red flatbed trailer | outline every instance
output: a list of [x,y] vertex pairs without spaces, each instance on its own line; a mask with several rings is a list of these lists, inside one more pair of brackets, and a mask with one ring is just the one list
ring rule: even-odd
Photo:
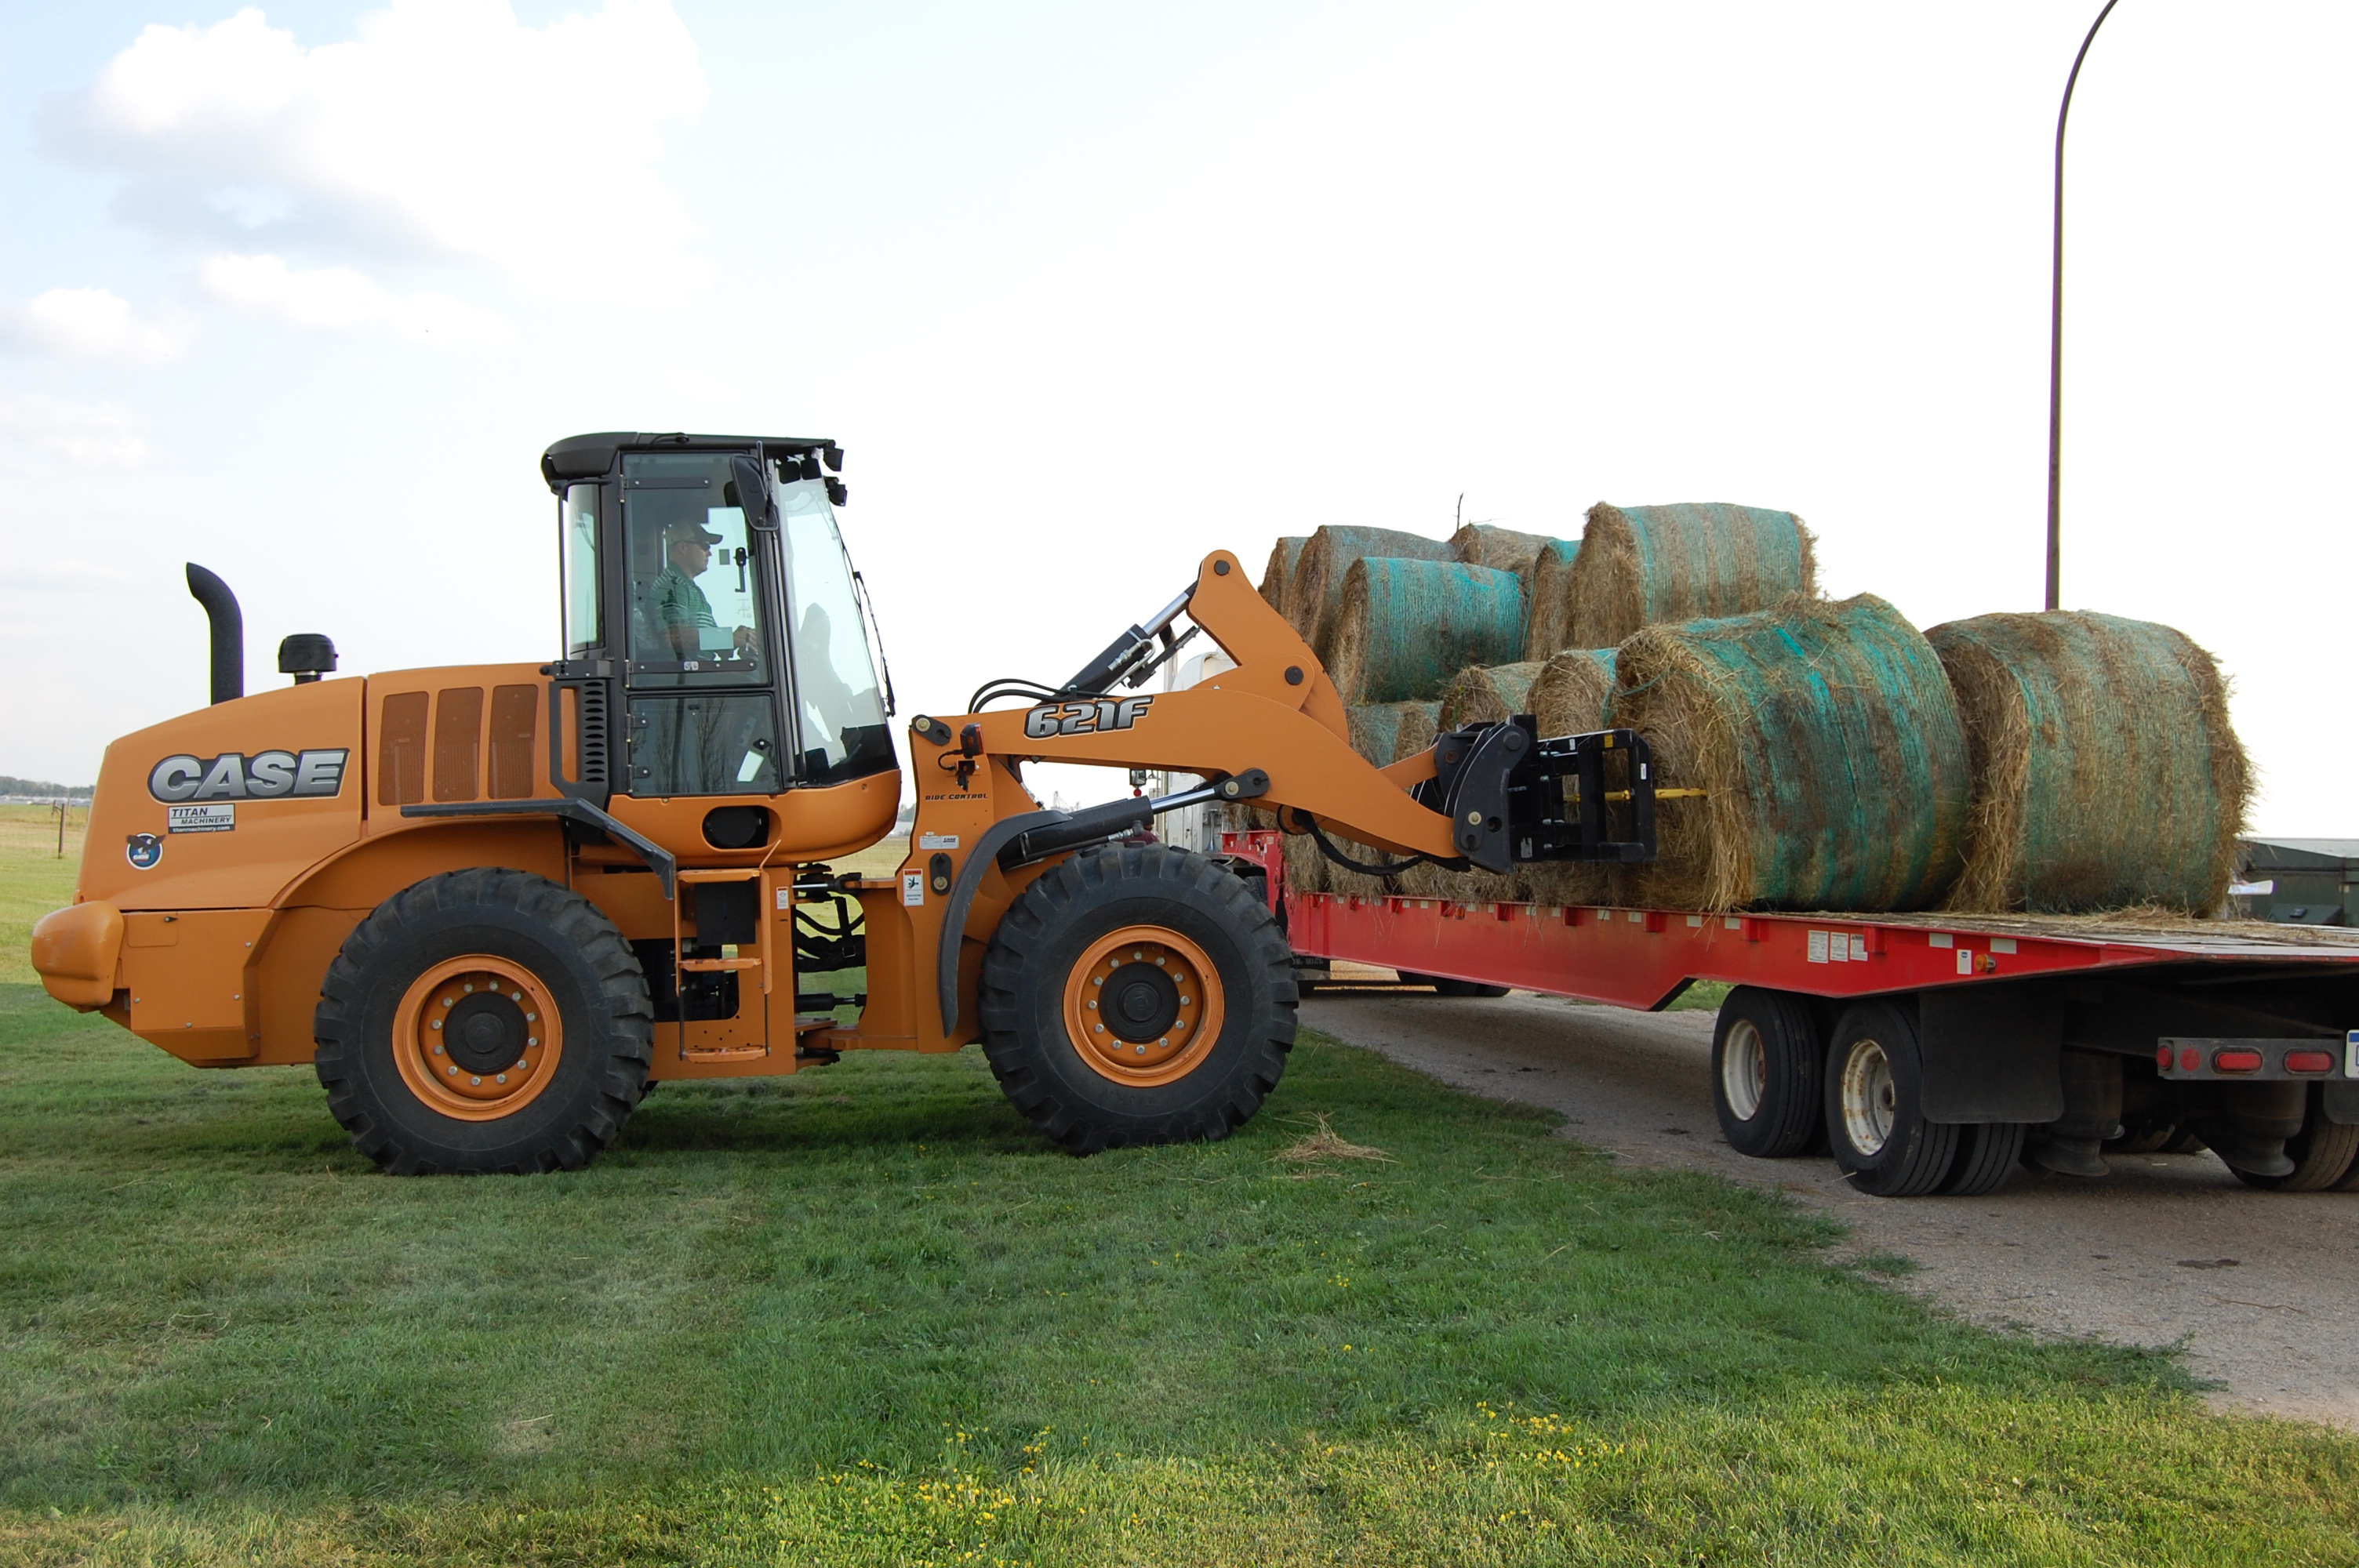
[[2022,916],[1714,913],[1299,892],[1285,885],[1282,834],[1224,831],[1223,852],[1262,874],[1299,961],[1348,961],[1427,977],[1659,1011],[1698,980],[1734,985],[1715,1032],[1712,1095],[1730,1142],[1749,1154],[1791,1155],[1825,1139],[1862,1190],[1897,1195],[1988,1192],[2023,1155],[2051,1170],[2101,1175],[2103,1152],[2207,1145],[2256,1188],[2359,1190],[2359,933],[2247,923]]

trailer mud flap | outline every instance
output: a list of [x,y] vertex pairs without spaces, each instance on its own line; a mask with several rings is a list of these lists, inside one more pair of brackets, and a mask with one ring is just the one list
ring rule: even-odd
[[1936,1123],[2049,1122],[2062,1115],[2064,1107],[2060,1066],[2063,1030],[2063,1000],[2052,988],[2032,985],[1983,985],[1930,989],[1919,994],[1919,1036],[1923,1074],[1922,1113]]

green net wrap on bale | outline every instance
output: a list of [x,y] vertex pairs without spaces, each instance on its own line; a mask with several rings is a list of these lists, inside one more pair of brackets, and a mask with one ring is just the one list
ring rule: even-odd
[[1535,559],[1527,580],[1528,595],[1527,638],[1524,657],[1527,660],[1544,660],[1573,644],[1571,630],[1571,568],[1580,548],[1578,542],[1550,541]]
[[1581,547],[1570,568],[1567,646],[1597,647],[1618,645],[1646,625],[1755,612],[1816,589],[1812,537],[1799,518],[1789,513],[1723,503],[1690,503],[1620,508],[1602,503],[1591,509]]
[[1353,563],[1321,657],[1347,704],[1438,698],[1452,676],[1470,665],[1490,665],[1512,663],[1521,651],[1523,591],[1520,579],[1511,573],[1459,562],[1376,557]]
[[1449,730],[1479,723],[1496,722],[1530,709],[1526,706],[1530,687],[1543,667],[1538,663],[1518,663],[1495,666],[1472,666],[1459,673],[1444,691],[1438,722],[1440,729]]
[[2091,612],[1997,613],[1935,627],[1926,634],[1945,665],[1964,722],[1973,777],[1973,819],[1964,869],[1949,905],[1961,911],[2076,913],[2151,904],[2207,915],[2226,897],[2250,784],[2247,759],[2229,721],[2225,685],[2211,654],[2172,628]]
[[1437,705],[1430,703],[1405,702],[1358,706],[1346,709],[1353,749],[1377,767],[1387,766],[1397,759],[1401,726],[1406,717],[1413,710],[1422,710],[1424,717],[1425,749],[1430,746],[1434,729],[1431,714]]
[[1369,557],[1449,561],[1457,558],[1448,543],[1412,534],[1376,528],[1331,525],[1319,528],[1305,544],[1290,572],[1288,590],[1288,620],[1323,661],[1327,656],[1327,628],[1340,606],[1346,577],[1354,562]]
[[1703,788],[1705,797],[1658,801],[1658,860],[1617,873],[1616,890],[1631,903],[1708,910],[1771,907],[1879,912],[1928,908],[1947,893],[1962,868],[1972,785],[1963,729],[1947,676],[1931,645],[1882,599],[1864,595],[1836,603],[1796,598],[1773,611],[1645,629],[1620,647],[1608,722],[1639,730],[1654,748],[1658,788]]
[[1273,608],[1285,615],[1288,611],[1287,591],[1299,558],[1308,541],[1307,536],[1280,537],[1273,546],[1259,588],[1260,596]]

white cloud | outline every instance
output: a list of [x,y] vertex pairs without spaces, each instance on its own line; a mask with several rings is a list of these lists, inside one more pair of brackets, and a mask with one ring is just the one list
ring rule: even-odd
[[252,6],[210,27],[152,25],[103,68],[61,132],[70,151],[154,177],[253,227],[280,217],[306,232],[334,232],[378,254],[431,254],[484,263],[526,293],[557,299],[632,301],[701,287],[707,270],[683,248],[692,227],[658,174],[664,125],[697,117],[709,95],[694,41],[667,0],[609,0],[600,11],[535,28],[520,25],[506,0],[398,0],[359,19],[353,39],[306,49]]
[[206,293],[235,308],[304,328],[386,332],[436,345],[468,346],[513,342],[516,334],[502,318],[440,294],[394,295],[356,271],[343,266],[295,270],[282,257],[267,254],[243,255],[223,254],[206,260],[199,277]]
[[103,287],[49,289],[22,307],[0,310],[0,344],[71,358],[154,363],[173,358],[187,345],[188,334],[184,328],[139,319],[129,303]]
[[0,435],[13,436],[63,455],[76,468],[114,470],[138,468],[147,460],[146,444],[122,411],[110,404],[83,405],[43,395],[0,395]]

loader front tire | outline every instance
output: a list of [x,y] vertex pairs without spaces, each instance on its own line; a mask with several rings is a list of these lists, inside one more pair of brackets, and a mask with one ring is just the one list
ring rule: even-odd
[[1206,857],[1160,845],[1123,845],[1082,852],[1049,870],[1020,894],[1000,923],[984,958],[979,1002],[986,1057],[1009,1100],[1043,1133],[1076,1154],[1128,1145],[1219,1140],[1251,1118],[1278,1082],[1294,1038],[1298,991],[1289,948],[1275,920],[1243,881]]
[[388,899],[353,931],[325,976],[314,1021],[315,1066],[332,1111],[360,1151],[391,1174],[526,1173],[581,1169],[614,1140],[643,1095],[652,1056],[652,1010],[642,968],[617,928],[587,900],[544,877],[513,870],[478,869],[430,876]]

